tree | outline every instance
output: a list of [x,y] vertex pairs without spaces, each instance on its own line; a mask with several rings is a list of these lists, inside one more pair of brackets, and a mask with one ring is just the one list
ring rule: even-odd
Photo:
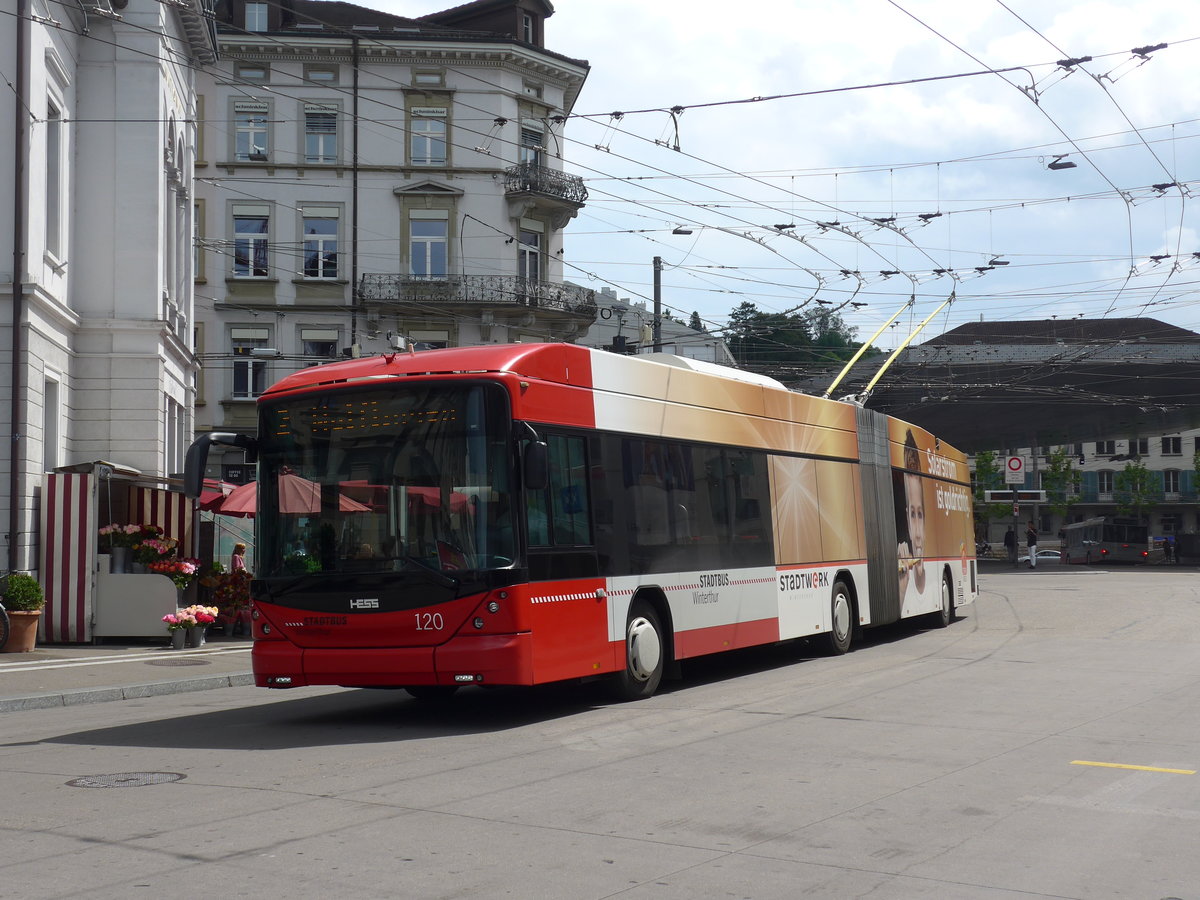
[[1141,522],[1161,497],[1162,492],[1155,475],[1140,461],[1127,462],[1124,469],[1116,474],[1114,480],[1114,498],[1121,513],[1132,516]]
[[822,306],[803,312],[801,317],[811,335],[814,345],[841,349],[851,347],[857,329],[847,325],[839,314]]
[[1073,463],[1074,457],[1067,452],[1067,448],[1060,446],[1048,456],[1046,468],[1042,471],[1042,483],[1047,494],[1048,506],[1051,511],[1065,518],[1071,507],[1078,502],[1078,491],[1082,478],[1081,474],[1075,470]]
[[727,342],[739,364],[748,368],[760,369],[783,365],[794,365],[797,361],[809,359],[807,354],[802,356],[796,352],[811,346],[811,337],[805,324],[799,316],[763,313],[750,301],[745,301],[730,313]]
[[707,331],[699,316],[698,311],[693,310],[689,322],[689,327],[696,331],[703,332]]
[[975,455],[975,472],[974,485],[976,509],[976,518],[986,525],[994,519],[1000,519],[1012,513],[1010,504],[985,503],[986,491],[1005,489],[1004,478],[996,453],[992,451],[981,451]]

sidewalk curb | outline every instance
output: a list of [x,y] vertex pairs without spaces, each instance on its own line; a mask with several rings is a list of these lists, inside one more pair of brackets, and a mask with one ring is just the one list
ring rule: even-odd
[[254,677],[251,672],[162,682],[156,682],[114,687],[40,693],[21,697],[0,698],[0,712],[43,709],[148,697],[229,687],[254,685]]

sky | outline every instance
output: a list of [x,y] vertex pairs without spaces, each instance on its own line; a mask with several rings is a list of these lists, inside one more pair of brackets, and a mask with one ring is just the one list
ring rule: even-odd
[[[757,0],[739,5],[711,0],[556,0],[544,30],[547,49],[589,62],[591,69],[565,130],[565,168],[585,179],[590,198],[566,230],[565,278],[639,302],[653,297],[653,257],[661,257],[663,309],[686,322],[694,311],[711,331],[724,327],[733,308],[747,301],[766,313],[836,309],[861,340],[892,348],[929,319],[917,342],[970,321],[1147,316],[1200,332],[1200,89],[1200,3],[1188,0],[1114,2],[1058,0]],[[418,0],[369,0],[361,4],[413,18],[446,7]]]

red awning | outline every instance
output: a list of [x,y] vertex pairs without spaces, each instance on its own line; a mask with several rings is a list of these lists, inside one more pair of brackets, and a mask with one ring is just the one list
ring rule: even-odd
[[238,485],[213,479],[204,479],[202,490],[197,502],[201,510],[214,511]]

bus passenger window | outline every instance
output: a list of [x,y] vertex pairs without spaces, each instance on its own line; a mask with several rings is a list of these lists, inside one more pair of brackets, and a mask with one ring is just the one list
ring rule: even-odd
[[530,546],[584,546],[592,543],[588,476],[584,439],[551,434],[547,439],[549,466],[549,483],[545,491],[526,491],[527,524]]

